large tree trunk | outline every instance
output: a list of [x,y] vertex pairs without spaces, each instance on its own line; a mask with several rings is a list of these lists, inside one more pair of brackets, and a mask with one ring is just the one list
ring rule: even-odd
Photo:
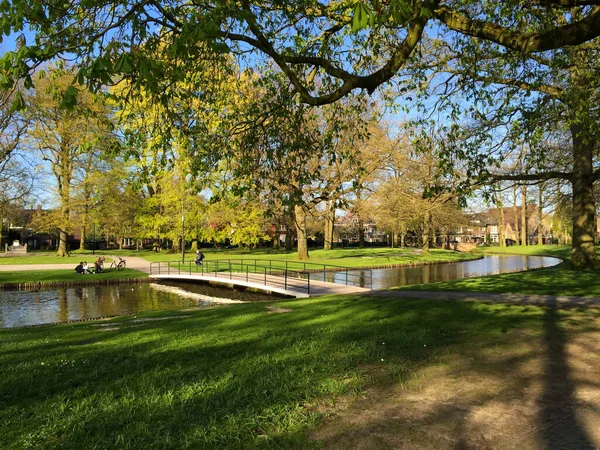
[[333,247],[333,239],[335,216],[335,210],[332,206],[332,202],[328,202],[327,206],[327,210],[325,211],[324,232],[324,250],[331,250]]
[[[85,246],[86,232],[86,228],[84,224],[81,228],[80,242],[79,249],[80,251],[84,251],[86,249]],[[85,217],[83,221],[84,223],[86,222]]]
[[574,162],[572,179],[573,195],[573,217],[572,250],[571,260],[573,267],[580,269],[598,267],[595,245],[596,235],[596,227],[595,202],[593,188],[594,181],[593,176],[593,143],[590,137],[578,127],[574,125],[570,128],[573,136],[573,144]]
[[425,212],[423,219],[423,223],[422,244],[422,252],[425,253],[429,253],[430,228],[430,212]]
[[521,197],[522,195],[521,202],[522,200],[521,209],[521,245],[528,245],[528,238],[527,215],[527,185],[523,184],[521,188]]
[[57,256],[63,257],[68,255],[67,242],[68,234],[65,230],[60,230],[59,235],[59,243],[57,252]]
[[307,244],[307,231],[306,216],[307,218],[306,210],[304,206],[294,206],[295,221],[295,225],[297,236],[297,249],[298,251],[297,258],[301,260],[309,259],[308,249]]

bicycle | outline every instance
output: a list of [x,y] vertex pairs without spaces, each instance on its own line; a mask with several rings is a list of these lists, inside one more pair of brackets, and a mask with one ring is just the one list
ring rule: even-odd
[[120,257],[114,256],[113,254],[111,264],[109,268],[116,268],[116,270],[120,271],[126,268],[126,260]]

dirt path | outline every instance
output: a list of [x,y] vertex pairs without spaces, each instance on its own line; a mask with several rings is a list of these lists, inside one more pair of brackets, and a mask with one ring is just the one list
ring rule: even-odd
[[595,309],[585,314],[576,314],[566,318],[551,307],[546,310],[542,329],[537,332],[518,330],[503,335],[493,342],[477,342],[409,375],[399,383],[384,373],[374,374],[374,385],[360,395],[343,399],[329,409],[330,417],[312,437],[327,449],[437,449],[594,450],[600,448],[600,311]]

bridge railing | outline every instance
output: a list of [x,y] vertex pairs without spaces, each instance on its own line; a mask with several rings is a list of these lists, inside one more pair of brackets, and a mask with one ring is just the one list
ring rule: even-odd
[[372,271],[368,269],[353,268],[349,267],[300,261],[249,259],[231,259],[209,260],[204,259],[203,264],[197,266],[193,260],[185,263],[180,261],[160,262],[151,263],[150,274],[191,274],[211,275],[217,278],[227,277],[262,283],[281,286],[287,289],[292,279],[295,288],[305,290],[310,294],[311,281],[322,281],[368,288],[372,288]]
[[310,273],[292,269],[276,268],[266,264],[258,264],[254,261],[250,263],[245,260],[233,260],[204,260],[202,264],[196,265],[194,261],[184,263],[180,261],[154,262],[150,264],[150,275],[195,275],[210,276],[221,279],[238,280],[261,284],[265,286],[280,287],[286,290],[296,290],[305,291],[309,296],[311,292],[311,278]]

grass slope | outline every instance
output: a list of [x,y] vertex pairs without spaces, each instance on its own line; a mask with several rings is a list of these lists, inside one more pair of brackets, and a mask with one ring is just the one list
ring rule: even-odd
[[24,271],[6,272],[0,271],[0,284],[11,283],[50,282],[71,282],[124,279],[141,278],[147,278],[147,274],[137,270],[127,268],[121,271],[107,270],[100,274],[79,275],[75,273],[73,269],[67,270],[63,269]]
[[[387,298],[337,296],[325,298],[280,302],[276,305],[291,312],[271,314],[266,304],[249,304],[205,310],[151,313],[108,321],[0,331],[0,449],[46,448],[122,448],[141,449],[310,448],[316,446],[306,437],[322,415],[318,406],[340,395],[359,391],[375,379],[404,383],[417,377],[421,367],[439,363],[441,357],[470,363],[473,347],[499,346],[497,337],[515,328],[532,335],[543,331],[544,310],[540,308],[453,302],[410,301]],[[587,313],[572,310],[556,312],[566,318]]]

